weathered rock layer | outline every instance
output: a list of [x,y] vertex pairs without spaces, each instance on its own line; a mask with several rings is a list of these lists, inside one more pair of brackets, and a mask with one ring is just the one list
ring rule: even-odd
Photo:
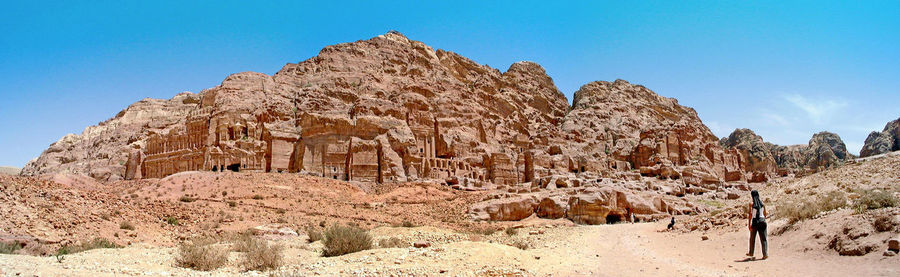
[[874,131],[870,133],[866,139],[863,147],[860,152],[860,157],[866,157],[900,150],[900,117],[899,119],[888,122],[884,127],[883,131],[879,132]]
[[169,100],[145,99],[128,107],[110,120],[88,128],[80,135],[66,135],[24,168],[23,174],[73,173],[87,175],[103,181],[164,177],[181,171],[225,171],[299,172],[336,179],[366,182],[394,182],[421,179],[448,180],[470,189],[530,182],[540,177],[561,173],[590,171],[607,177],[638,169],[642,175],[671,179],[683,179],[685,183],[700,185],[747,179],[737,151],[723,149],[693,109],[679,105],[675,99],[662,97],[646,88],[620,80],[613,82],[591,82],[576,92],[572,108],[542,67],[532,62],[517,62],[504,72],[474,62],[450,51],[436,50],[393,31],[371,39],[325,47],[317,56],[296,64],[287,64],[273,76],[250,72],[231,75],[218,86],[198,93],[182,93]]

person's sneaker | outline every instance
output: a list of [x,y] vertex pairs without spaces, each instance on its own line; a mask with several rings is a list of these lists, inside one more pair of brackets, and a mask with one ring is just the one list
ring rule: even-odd
[[754,255],[751,253],[746,253],[745,255],[749,257],[753,257]]
[[766,260],[768,257],[769,256],[764,256],[760,259],[762,260]]

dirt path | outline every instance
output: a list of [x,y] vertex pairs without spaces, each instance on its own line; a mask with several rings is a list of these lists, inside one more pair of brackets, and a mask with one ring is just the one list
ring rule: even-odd
[[[745,261],[747,233],[741,232],[708,233],[709,240],[702,240],[700,233],[680,233],[658,232],[665,227],[664,223],[646,223],[590,226],[539,228],[525,228],[513,237],[499,232],[478,242],[456,240],[437,244],[429,248],[393,248],[375,249],[332,258],[320,258],[316,253],[321,244],[305,244],[299,239],[284,241],[286,265],[278,271],[304,276],[320,274],[324,276],[345,275],[368,276],[396,275],[459,276],[489,275],[588,276],[900,276],[900,257],[882,257],[879,252],[862,257],[841,257],[825,251],[803,253],[786,250],[780,237],[770,238],[770,260],[760,261]],[[171,267],[176,250],[169,248],[137,245],[121,249],[102,249],[69,255],[63,263],[57,263],[54,258],[13,255],[0,255],[0,276],[32,275],[45,276],[103,276],[142,275],[207,276],[258,275],[263,273],[246,272],[231,266],[211,272],[200,272]],[[434,237],[444,231],[430,227],[381,229],[378,233]],[[528,240],[532,248],[524,250],[505,245],[503,240]],[[239,264],[241,257],[233,253],[230,264]],[[528,234],[539,229],[544,234]]]
[[[786,250],[781,237],[770,237],[770,258],[766,260],[749,260],[744,255],[747,251],[749,235],[745,232],[708,233],[709,240],[702,240],[700,233],[683,234],[657,231],[665,228],[660,222],[647,224],[623,224],[612,226],[592,226],[582,227],[588,231],[583,237],[576,239],[587,247],[576,248],[582,257],[587,256],[594,250],[600,261],[591,268],[595,270],[575,269],[563,271],[564,275],[629,276],[827,276],[900,276],[900,261],[895,257],[882,257],[879,252],[862,257],[841,257],[824,251],[803,253]],[[761,250],[757,244],[756,257],[761,257]]]

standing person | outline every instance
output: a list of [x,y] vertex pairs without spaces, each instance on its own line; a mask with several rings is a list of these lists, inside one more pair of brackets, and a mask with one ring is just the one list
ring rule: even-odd
[[762,259],[764,260],[768,258],[767,250],[767,236],[766,231],[767,225],[764,218],[767,216],[767,211],[764,205],[760,199],[758,191],[751,190],[752,202],[749,207],[748,223],[748,227],[750,231],[750,247],[749,252],[745,255],[752,257],[754,256],[754,251],[756,235],[759,235],[763,255]]

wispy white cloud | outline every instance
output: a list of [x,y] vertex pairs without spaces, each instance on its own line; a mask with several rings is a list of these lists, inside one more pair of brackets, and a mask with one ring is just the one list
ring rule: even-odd
[[834,114],[839,110],[848,105],[847,102],[839,99],[811,99],[800,95],[792,94],[783,96],[783,98],[804,112],[814,124],[823,124]]
[[775,124],[783,126],[789,126],[791,122],[781,115],[767,111],[764,111],[761,115],[773,124]]

